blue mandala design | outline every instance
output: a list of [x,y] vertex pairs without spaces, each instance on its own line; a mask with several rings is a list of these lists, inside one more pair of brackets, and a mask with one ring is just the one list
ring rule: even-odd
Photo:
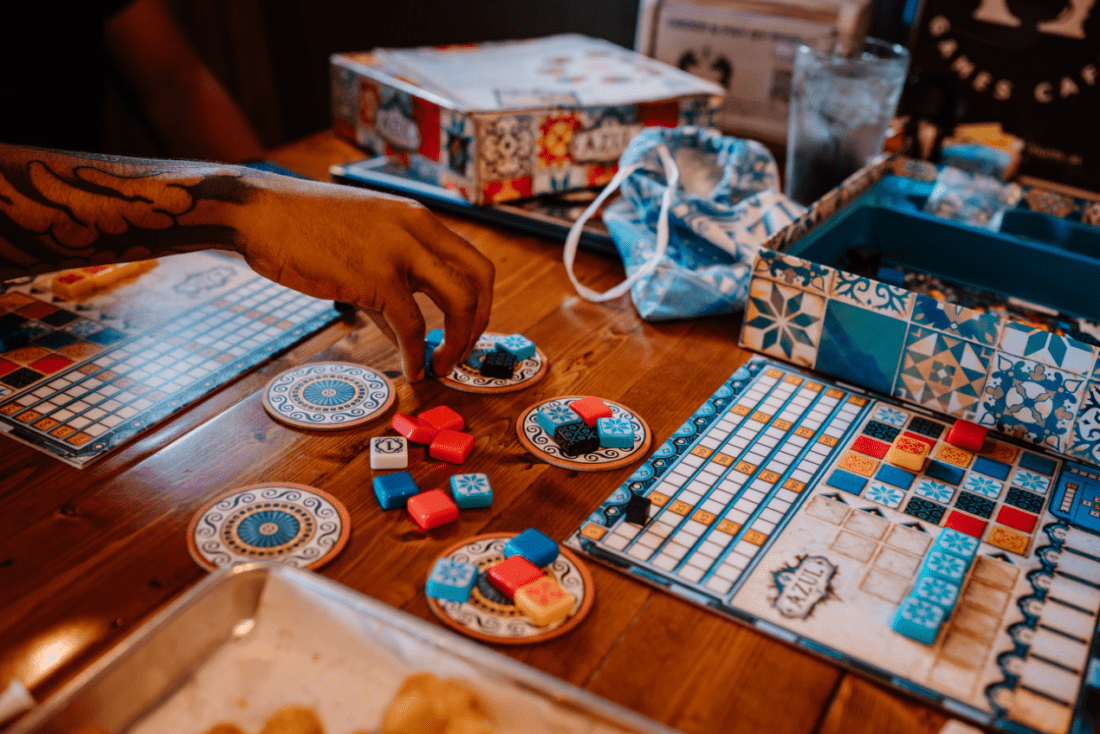
[[241,541],[248,545],[255,547],[268,548],[282,545],[294,539],[300,531],[300,521],[289,513],[277,510],[264,510],[253,514],[241,520],[237,527],[237,534]]
[[976,312],[966,307],[944,302],[922,294],[917,293],[912,318],[913,323],[930,327],[944,333],[988,346],[993,346],[997,343],[999,320],[994,314]]
[[1050,478],[1041,475],[1035,472],[1024,469],[1018,469],[1012,481],[1016,486],[1042,494],[1046,494],[1050,484]]
[[904,492],[877,482],[872,482],[870,486],[863,495],[864,499],[895,509],[899,507],[905,496]]
[[996,499],[999,495],[1003,487],[1002,483],[998,481],[979,474],[972,473],[967,476],[962,488],[991,499]]
[[745,323],[745,327],[757,329],[763,332],[761,338],[761,350],[767,350],[777,344],[785,355],[790,359],[793,355],[796,342],[812,349],[816,345],[807,330],[822,319],[802,310],[805,293],[797,290],[790,298],[785,298],[779,288],[772,286],[768,298],[750,296],[750,300],[759,314]]
[[915,494],[940,503],[947,504],[951,499],[954,494],[954,490],[946,485],[927,478],[922,478],[919,481],[915,490]]
[[356,389],[343,380],[320,380],[305,387],[302,392],[303,398],[315,405],[326,407],[330,407],[350,402],[356,395]]

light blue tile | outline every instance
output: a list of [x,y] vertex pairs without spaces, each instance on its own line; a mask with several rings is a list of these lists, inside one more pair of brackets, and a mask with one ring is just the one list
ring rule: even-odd
[[841,302],[829,301],[826,310],[823,330],[815,364],[816,369],[841,379],[885,393],[891,393],[903,350],[907,327],[906,322]]

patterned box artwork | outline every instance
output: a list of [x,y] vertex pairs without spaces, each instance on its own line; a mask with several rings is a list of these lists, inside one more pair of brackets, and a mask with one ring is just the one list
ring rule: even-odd
[[51,296],[48,288],[52,275],[8,283],[0,298],[0,330],[6,335],[18,333],[23,346],[0,351],[0,431],[77,467],[85,466],[338,317],[331,302],[310,298],[258,276],[238,259],[216,253],[193,253],[164,259],[136,282],[73,303]]
[[465,47],[458,56],[443,49],[376,49],[371,54],[351,53],[331,56],[334,129],[359,145],[399,162],[421,180],[453,190],[474,204],[491,203],[606,184],[616,172],[618,158],[634,135],[646,126],[709,125],[722,88],[666,64],[603,41],[575,35],[564,35],[512,44],[496,43],[476,48]]
[[[945,442],[954,419],[896,399],[871,397],[757,356],[739,369],[572,534],[565,543],[636,578],[836,661],[848,662],[864,674],[944,706],[978,724],[1002,731],[1067,734],[1072,725],[1090,727],[1076,708],[1090,670],[1089,653],[1100,612],[1100,512],[1100,471],[1067,463],[1017,438],[991,431],[979,451],[965,451]],[[783,283],[828,291],[831,278],[795,263]],[[919,468],[905,469],[890,463],[890,447],[918,448],[927,457]],[[627,522],[626,508],[637,499],[648,502],[648,517]],[[932,616],[915,614],[930,605],[940,610]]]
[[[1072,338],[910,292],[876,281],[771,250],[762,250],[756,259],[740,344],[746,348],[911,402],[926,408],[977,423],[1100,466],[1100,434],[1091,428],[1100,420],[1100,387],[1097,348]],[[965,457],[938,457],[952,464]]]

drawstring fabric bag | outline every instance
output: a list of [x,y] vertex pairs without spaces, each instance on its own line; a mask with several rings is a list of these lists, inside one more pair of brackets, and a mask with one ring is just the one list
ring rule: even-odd
[[[579,295],[589,301],[601,302],[617,298],[629,291],[642,318],[653,322],[735,312],[744,307],[755,257],[765,239],[803,215],[807,210],[778,191],[778,168],[769,151],[761,143],[721,135],[717,131],[688,126],[675,128],[647,128],[634,137],[619,159],[619,171],[572,227],[566,239],[563,258],[567,273]],[[623,196],[606,208],[603,218],[621,256],[628,276],[624,282],[603,293],[595,292],[578,282],[573,267],[583,225],[618,188]]]

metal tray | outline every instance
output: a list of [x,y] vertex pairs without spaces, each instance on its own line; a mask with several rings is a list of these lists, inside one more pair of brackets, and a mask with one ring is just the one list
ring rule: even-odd
[[428,670],[442,677],[463,677],[474,685],[497,716],[498,732],[669,732],[673,730],[505,656],[312,573],[270,563],[250,563],[215,572],[138,629],[51,698],[14,725],[9,734],[51,733],[70,734],[91,725],[109,732],[137,734],[147,731],[203,732],[219,720],[236,723],[247,731],[258,731],[266,717],[286,704],[314,706],[330,734],[343,734],[360,729],[377,731],[381,716],[406,674]]

